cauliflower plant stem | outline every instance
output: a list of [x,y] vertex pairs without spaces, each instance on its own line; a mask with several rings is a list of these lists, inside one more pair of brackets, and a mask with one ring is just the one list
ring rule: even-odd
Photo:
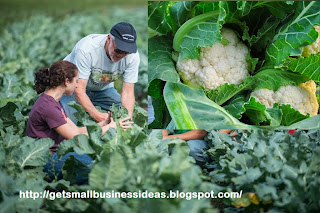
[[177,129],[204,129],[208,130],[213,129],[227,128],[248,129],[259,129],[258,127],[249,125],[242,123],[238,120],[232,116],[224,109],[206,97],[203,90],[195,90],[183,84],[179,83],[173,83],[167,82],[164,89],[164,98],[170,114],[174,122]]

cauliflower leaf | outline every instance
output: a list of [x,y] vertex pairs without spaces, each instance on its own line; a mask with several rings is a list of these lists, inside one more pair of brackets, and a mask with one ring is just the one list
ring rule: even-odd
[[267,48],[266,55],[266,61],[269,61],[276,66],[280,65],[290,56],[298,56],[302,54],[302,47],[309,45],[316,41],[318,34],[313,26],[315,25],[319,25],[320,15],[319,9],[320,7],[320,1],[300,1],[295,3],[295,11],[294,18],[286,24],[282,26],[276,35],[274,36],[272,44]]
[[283,65],[286,69],[295,72],[297,72],[304,75],[308,77],[316,82],[319,82],[320,80],[320,65],[319,67],[320,61],[320,54],[315,54],[317,55],[312,54],[311,56],[304,58],[305,57],[293,58],[288,58]]

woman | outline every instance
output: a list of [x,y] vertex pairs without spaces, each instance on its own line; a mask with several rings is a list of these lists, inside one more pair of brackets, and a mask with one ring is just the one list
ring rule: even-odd
[[[54,169],[57,174],[58,172],[58,178],[62,178],[61,167],[68,156],[73,155],[80,161],[85,164],[89,164],[92,160],[88,155],[79,155],[75,153],[69,153],[63,157],[61,161],[57,160],[56,150],[58,145],[65,139],[70,139],[77,135],[82,134],[88,135],[86,127],[78,127],[67,117],[62,105],[59,101],[63,94],[72,95],[76,87],[79,76],[78,69],[73,63],[66,61],[57,61],[47,68],[42,68],[35,73],[35,85],[33,87],[40,96],[34,105],[29,115],[29,119],[27,124],[26,135],[33,138],[51,138],[56,143],[49,149],[53,154],[51,161],[54,161]],[[102,134],[103,136],[110,127],[116,128],[116,124],[108,112],[106,119],[98,124],[102,127]],[[126,120],[130,119],[130,117],[120,120],[120,125],[125,129],[130,128],[130,125],[134,123]],[[55,176],[49,171],[52,171],[52,162],[46,165],[44,171],[48,173],[51,179]]]

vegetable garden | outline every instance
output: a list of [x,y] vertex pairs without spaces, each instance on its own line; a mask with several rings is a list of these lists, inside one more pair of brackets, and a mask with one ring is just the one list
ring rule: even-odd
[[[205,139],[211,147],[208,152],[212,160],[202,168],[196,165],[194,159],[189,156],[189,149],[185,141],[178,139],[162,140],[161,130],[150,130],[146,124],[147,114],[145,110],[137,105],[146,104],[147,72],[147,25],[146,8],[122,9],[113,8],[104,13],[75,13],[69,16],[56,18],[44,15],[36,15],[9,25],[1,31],[0,40],[0,212],[169,212],[316,212],[320,207],[320,193],[319,189],[320,179],[320,130],[311,125],[310,130],[298,130],[293,133],[286,130],[237,130],[237,139],[210,129]],[[88,154],[95,162],[91,165],[83,165],[72,156],[68,158],[63,167],[63,179],[49,182],[43,168],[51,154],[49,150],[54,142],[47,138],[37,140],[25,136],[26,123],[32,106],[38,97],[33,89],[33,73],[38,69],[64,57],[81,37],[91,33],[106,33],[115,21],[133,21],[138,34],[138,44],[141,60],[139,79],[135,92],[138,102],[133,115],[134,124],[132,129],[125,131],[119,128],[117,132],[111,129],[102,137],[100,128],[88,115],[79,104],[72,105],[79,111],[74,115],[80,124],[87,127],[89,136],[81,135],[64,141],[58,146],[57,153],[59,157],[71,151],[80,154]],[[155,192],[169,194],[170,190],[184,192],[229,192],[242,190],[242,197],[238,199],[205,199],[169,198]],[[46,198],[28,199],[19,197],[20,193],[26,191],[43,192],[47,189],[50,193],[79,192],[82,199],[67,199],[59,198],[53,199],[52,194]],[[88,199],[84,198],[91,189],[97,192],[125,192],[127,197],[119,198],[107,198]],[[112,107],[112,117],[117,121],[126,115],[126,110],[122,108]],[[86,175],[89,171],[89,183],[85,185],[75,185],[77,177]],[[128,192],[153,193],[153,198],[142,197],[133,199]],[[154,80],[149,86],[149,94],[156,83],[164,87],[164,81]],[[153,102],[165,110],[164,99]],[[169,48],[166,43],[161,43],[160,52],[162,47]],[[149,60],[153,57],[153,52],[149,50]],[[165,119],[169,122],[169,117],[155,114]],[[168,75],[175,76],[171,71]],[[160,59],[165,56],[159,54]],[[164,37],[158,36],[151,39]]]
[[156,119],[149,127],[156,128],[201,129],[205,130],[224,128],[251,129],[261,128],[276,129],[318,129],[320,121],[319,108],[319,79],[320,73],[319,62],[319,39],[320,1],[231,1],[201,2],[191,1],[181,2],[159,1],[148,3],[149,18],[148,22],[149,32],[149,47],[148,92],[152,99]]

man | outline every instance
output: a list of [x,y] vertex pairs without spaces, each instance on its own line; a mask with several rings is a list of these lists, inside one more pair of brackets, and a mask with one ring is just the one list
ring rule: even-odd
[[[72,97],[62,96],[61,102],[69,117],[73,119],[72,115],[76,110],[68,105],[69,102],[75,100],[84,107],[84,108],[97,122],[101,122],[107,118],[108,114],[99,112],[94,106],[98,106],[107,112],[113,103],[124,106],[128,111],[130,117],[132,118],[135,100],[134,93],[134,85],[138,79],[138,71],[140,60],[136,45],[136,32],[132,25],[124,22],[120,22],[113,26],[109,34],[91,34],[81,39],[75,46],[71,53],[64,59],[73,63],[78,67],[79,73],[79,78],[78,85]],[[121,97],[114,87],[114,81],[118,79],[122,75],[123,77]]]

